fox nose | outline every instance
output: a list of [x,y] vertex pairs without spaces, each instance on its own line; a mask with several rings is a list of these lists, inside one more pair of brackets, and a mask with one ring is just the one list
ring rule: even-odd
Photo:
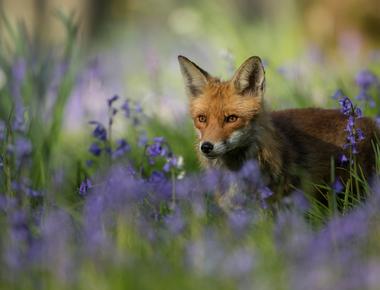
[[208,142],[203,142],[201,146],[201,151],[206,154],[210,153],[213,149],[214,147],[212,143]]

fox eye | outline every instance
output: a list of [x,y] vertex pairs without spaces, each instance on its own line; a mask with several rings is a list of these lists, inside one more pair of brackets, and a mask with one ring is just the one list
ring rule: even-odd
[[206,122],[207,119],[205,115],[199,115],[198,117],[198,121],[202,123]]
[[237,121],[238,117],[235,115],[230,115],[226,117],[225,118],[225,122],[232,123],[236,121]]

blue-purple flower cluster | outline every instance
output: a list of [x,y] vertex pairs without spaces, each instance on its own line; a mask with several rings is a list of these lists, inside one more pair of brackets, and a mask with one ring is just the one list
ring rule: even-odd
[[376,121],[380,128],[380,81],[378,76],[369,70],[360,70],[356,76],[355,82],[359,88],[359,92],[355,99],[362,101],[364,104],[369,106],[372,109],[376,111]]
[[[338,90],[334,95],[333,98],[338,100],[341,107],[341,111],[347,118],[347,124],[345,130],[347,134],[346,141],[348,142],[343,145],[343,149],[348,150],[350,154],[354,155],[358,154],[358,143],[364,140],[365,136],[362,130],[356,127],[355,123],[357,119],[362,117],[362,110],[358,107],[354,105],[349,97],[343,95],[342,91]],[[350,159],[343,153],[340,160],[343,165],[345,163]]]
[[[95,121],[89,123],[94,126],[92,133],[94,141],[90,146],[88,150],[94,158],[100,158],[103,152],[113,161],[117,161],[131,151],[131,145],[126,139],[120,138],[115,141],[111,140],[112,128],[116,116],[119,111],[123,111],[126,119],[131,121],[133,129],[139,134],[136,151],[140,148],[142,159],[140,162],[132,162],[130,158],[124,162],[128,163],[129,171],[138,176],[154,182],[158,182],[172,176],[181,177],[185,173],[182,169],[183,163],[183,158],[174,154],[164,137],[155,137],[150,141],[145,130],[140,128],[146,118],[140,104],[129,100],[125,100],[120,108],[115,107],[116,103],[120,98],[117,94],[107,100],[108,110],[108,127],[104,126],[101,122]],[[86,177],[79,186],[79,194],[85,195],[92,186],[90,179]],[[94,159],[89,159],[86,163],[91,167],[94,163]]]
[[373,97],[371,93],[372,88],[373,89],[377,90],[378,93],[380,93],[380,82],[378,78],[374,73],[369,70],[363,70],[357,73],[356,78],[356,80],[355,78],[356,83],[359,88],[359,93],[356,97],[357,100],[360,100],[365,102],[372,108],[376,106],[376,101]]
[[[8,228],[1,237],[1,255],[2,272],[6,274],[2,279],[11,283],[27,281],[26,272],[49,273],[55,283],[80,285],[82,271],[88,271],[87,265],[94,265],[98,272],[133,273],[152,275],[157,272],[163,275],[169,271],[184,274],[194,279],[201,277],[215,281],[225,281],[239,289],[266,285],[263,289],[275,289],[280,278],[284,289],[305,289],[309,287],[321,289],[376,289],[379,261],[377,237],[380,217],[379,203],[380,191],[378,184],[373,187],[373,194],[367,202],[344,216],[334,218],[320,229],[313,230],[304,218],[304,209],[294,200],[286,200],[283,209],[278,209],[275,220],[261,208],[259,200],[268,194],[254,195],[261,187],[257,164],[251,163],[241,172],[233,174],[217,171],[207,171],[200,175],[187,176],[173,184],[168,178],[155,181],[139,178],[124,165],[112,166],[106,176],[99,177],[90,195],[86,195],[82,209],[73,216],[63,208],[52,208],[38,212],[29,212],[19,208],[15,199],[0,197],[0,215],[7,217]],[[175,206],[171,204],[174,190],[176,198]],[[151,268],[152,263],[162,266]],[[156,283],[165,282],[157,278]]]
[[0,119],[0,192],[6,192],[16,194],[20,196],[38,197],[42,195],[42,191],[34,190],[32,183],[27,174],[27,169],[31,168],[32,164],[31,160],[33,151],[33,146],[28,134],[29,125],[24,116],[24,109],[20,110],[16,110],[14,115],[7,121]]

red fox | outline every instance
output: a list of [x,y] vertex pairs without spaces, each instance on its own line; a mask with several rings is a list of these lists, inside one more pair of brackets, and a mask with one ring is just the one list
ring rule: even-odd
[[[248,58],[238,69],[230,81],[223,81],[212,76],[184,56],[178,56],[179,63],[190,105],[190,112],[196,130],[198,134],[197,150],[200,161],[203,167],[215,167],[238,172],[247,160],[258,160],[263,176],[267,180],[269,188],[279,197],[287,194],[303,184],[306,179],[312,184],[331,183],[331,159],[334,158],[336,167],[336,175],[342,178],[347,178],[347,170],[339,165],[339,159],[342,154],[348,154],[348,150],[343,149],[347,136],[346,128],[348,117],[338,110],[313,108],[299,109],[292,109],[270,112],[266,110],[264,102],[265,74],[263,65],[259,57],[255,56]],[[369,177],[375,170],[375,154],[373,148],[373,143],[380,134],[375,122],[369,118],[358,118],[356,126],[361,129],[365,137],[358,145],[358,153],[356,158],[365,177]]]

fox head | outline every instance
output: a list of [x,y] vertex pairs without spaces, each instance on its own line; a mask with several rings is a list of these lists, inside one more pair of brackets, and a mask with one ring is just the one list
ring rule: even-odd
[[196,130],[198,134],[199,144],[199,149],[202,155],[210,159],[217,158],[235,149],[248,146],[252,139],[252,124],[263,110],[263,98],[265,82],[265,70],[259,57],[255,56],[248,58],[240,67],[229,81],[222,81],[212,76],[184,56],[178,57],[181,70],[185,83],[186,92],[189,98],[190,112]]

